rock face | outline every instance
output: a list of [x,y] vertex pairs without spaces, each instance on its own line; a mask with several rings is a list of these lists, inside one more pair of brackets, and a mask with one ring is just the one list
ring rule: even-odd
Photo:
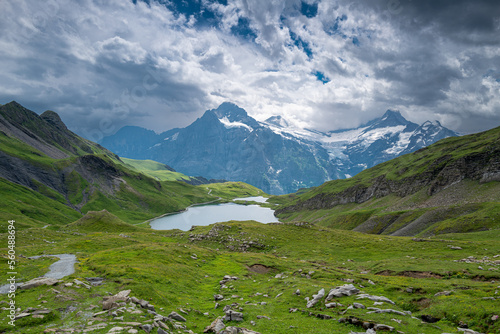
[[[0,177],[12,182],[29,188],[36,191],[40,188],[47,187],[67,198],[70,190],[68,182],[82,179],[91,184],[98,184],[97,188],[105,193],[114,193],[121,182],[121,173],[104,159],[110,158],[119,159],[116,155],[100,146],[80,137],[66,128],[58,115],[52,111],[46,111],[40,116],[15,102],[0,106],[0,133],[10,139],[14,138],[29,146],[40,156],[40,152],[54,159],[61,159],[75,156],[79,158],[64,169],[44,168],[21,155],[14,154],[0,150]],[[81,205],[68,202],[67,206],[79,208],[84,205],[88,199],[88,195],[84,195]],[[94,150],[103,152],[102,156],[98,157],[93,154]],[[89,189],[92,193],[95,189]]]
[[206,111],[204,115],[186,128],[170,130],[158,135],[151,131],[136,127],[124,127],[114,135],[102,139],[101,144],[121,156],[138,159],[150,159],[164,163],[187,175],[201,175],[207,178],[222,179],[247,182],[271,194],[280,194],[294,192],[301,188],[316,186],[328,180],[348,177],[376,164],[406,153],[414,151],[443,138],[457,135],[437,123],[427,122],[419,126],[406,120],[399,112],[387,111],[385,115],[360,128],[353,130],[324,133],[317,131],[293,127],[285,120],[277,115],[261,123],[249,116],[246,111],[231,103],[224,103],[216,109]]

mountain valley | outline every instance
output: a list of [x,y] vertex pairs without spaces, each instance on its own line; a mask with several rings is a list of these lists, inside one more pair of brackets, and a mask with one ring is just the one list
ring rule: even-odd
[[[219,334],[344,333],[375,333],[384,332],[440,334],[447,333],[497,333],[500,329],[498,307],[500,283],[500,127],[474,135],[446,138],[426,147],[418,147],[418,126],[404,125],[414,137],[398,154],[411,147],[417,150],[362,171],[350,178],[335,180],[291,194],[271,196],[246,183],[198,179],[176,172],[162,162],[126,159],[69,131],[55,112],[44,112],[40,116],[13,102],[0,107],[0,175],[2,203],[0,237],[6,246],[10,231],[8,221],[15,221],[16,281],[22,287],[15,291],[14,326],[9,325],[9,295],[1,294],[0,333],[215,333]],[[264,224],[253,221],[232,221],[193,227],[189,230],[151,230],[148,219],[206,202],[231,202],[236,198],[260,195],[269,197],[266,203],[235,201],[240,204],[260,205],[274,209],[281,222]],[[305,148],[296,140],[287,140],[276,130],[256,124],[241,111],[239,118],[211,112],[204,116],[215,125],[209,130],[197,123],[200,138],[184,138],[182,132],[170,133],[170,141],[200,140],[209,134],[216,142],[230,128],[238,129],[232,138],[239,141],[240,130],[250,126],[255,137],[282,138],[275,150],[287,149],[307,156]],[[77,259],[73,273],[58,279],[44,279],[55,254],[74,254]],[[395,112],[356,134],[373,138],[373,132],[389,128],[397,122],[403,122]],[[330,160],[326,145],[307,139],[308,143]],[[4,269],[9,265],[8,248],[1,248]],[[198,153],[206,163],[209,156],[193,146],[193,158]],[[285,125],[284,119],[275,118],[268,121],[276,127]],[[379,139],[379,149],[391,152]],[[10,275],[3,271],[0,278],[6,282]],[[312,132],[301,133],[303,143]],[[432,127],[424,122],[420,130]],[[263,144],[255,139],[252,145]]]

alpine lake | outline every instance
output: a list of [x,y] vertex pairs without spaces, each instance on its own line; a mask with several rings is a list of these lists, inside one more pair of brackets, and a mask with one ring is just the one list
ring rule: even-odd
[[[278,220],[274,215],[274,210],[253,204],[247,205],[232,203],[225,203],[221,204],[210,204],[206,205],[192,206],[183,212],[166,215],[155,219],[150,222],[151,228],[157,230],[164,230],[179,229],[183,231],[188,231],[193,226],[205,226],[219,222],[236,221],[242,221],[253,220],[262,223],[278,222]],[[255,197],[237,198],[233,201],[251,201],[261,203],[265,203],[267,199],[261,195]]]

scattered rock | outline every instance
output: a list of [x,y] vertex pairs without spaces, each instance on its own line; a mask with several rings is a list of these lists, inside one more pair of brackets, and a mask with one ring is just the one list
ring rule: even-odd
[[374,326],[374,330],[377,331],[393,331],[394,329],[395,328],[388,325],[380,324],[378,324]]
[[[332,316],[323,314],[314,314],[314,316],[318,318],[323,320],[327,320],[332,319]],[[310,315],[312,315],[311,313]]]
[[172,311],[168,316],[168,318],[179,321],[184,322],[188,321],[182,316],[176,312],[174,311]]
[[316,304],[323,298],[325,294],[325,290],[323,288],[317,293],[319,294],[313,295],[313,299],[309,301],[309,299],[307,302],[307,306],[305,307],[309,308],[313,307]]
[[434,297],[443,296],[447,296],[451,295],[452,292],[450,291],[441,291],[443,292],[439,292],[434,295]]
[[330,303],[325,304],[325,307],[330,308],[339,307],[343,307],[345,306],[339,303],[332,302]]
[[238,280],[238,277],[234,276],[225,275],[221,281],[219,283],[220,285],[224,285],[228,282],[234,280]]
[[469,329],[459,328],[457,328],[457,330],[464,333],[465,334],[485,334],[483,333],[477,332],[473,330]]
[[353,307],[357,309],[364,309],[366,308],[365,305],[358,303],[353,303]]
[[375,302],[384,302],[389,303],[394,305],[395,303],[389,299],[383,296],[374,296],[367,294],[362,294],[358,296],[357,299],[367,299],[371,300]]
[[219,333],[220,334],[260,334],[260,333],[244,328],[230,326],[226,328],[226,329]]
[[367,309],[372,311],[368,312],[367,313],[367,314],[374,313],[392,313],[404,316],[407,316],[408,314],[404,312],[391,309],[382,309],[371,307],[370,307]]

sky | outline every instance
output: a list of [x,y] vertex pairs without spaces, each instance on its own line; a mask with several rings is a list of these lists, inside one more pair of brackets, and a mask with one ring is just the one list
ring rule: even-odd
[[208,110],[228,101],[237,104],[259,121],[277,114],[300,126],[325,131],[356,127],[384,114],[387,109],[398,110],[409,120],[419,123],[429,120],[439,120],[444,126],[464,134],[486,130],[500,125],[500,5],[498,0],[245,0],[79,0],[0,0],[0,105],[14,100],[38,113],[51,109],[57,112],[70,129],[94,141],[112,134],[124,125],[137,125],[160,132],[176,127],[186,127]]

